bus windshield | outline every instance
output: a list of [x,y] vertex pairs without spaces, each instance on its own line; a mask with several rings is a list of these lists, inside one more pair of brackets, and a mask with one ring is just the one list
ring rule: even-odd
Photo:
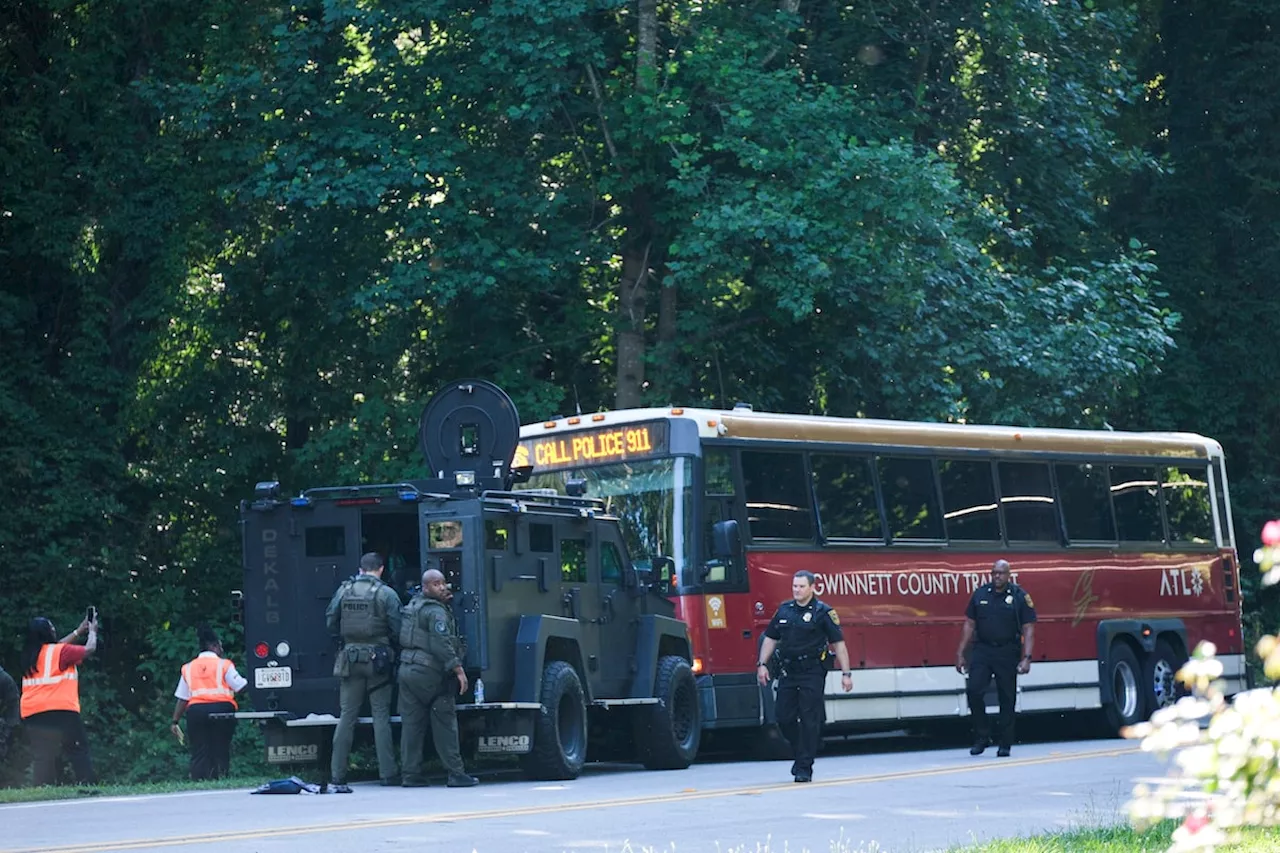
[[684,456],[635,461],[534,474],[521,488],[554,490],[557,494],[568,494],[566,483],[576,480],[585,483],[585,496],[603,500],[609,513],[617,517],[632,561],[638,568],[652,570],[660,577],[662,572],[656,558],[665,557],[672,559],[673,577],[663,579],[673,586],[693,560],[689,550],[692,507],[690,463]]

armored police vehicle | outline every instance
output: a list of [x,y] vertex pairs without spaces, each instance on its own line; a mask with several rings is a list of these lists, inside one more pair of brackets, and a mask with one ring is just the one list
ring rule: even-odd
[[331,673],[339,644],[325,629],[324,610],[337,587],[355,572],[361,553],[376,551],[386,559],[384,578],[407,601],[427,567],[443,571],[454,594],[452,602],[466,649],[465,667],[474,691],[457,699],[463,750],[518,755],[526,776],[538,779],[576,778],[587,759],[638,760],[649,768],[685,768],[694,760],[700,743],[700,713],[687,629],[648,572],[633,566],[617,522],[597,500],[530,489],[511,491],[532,472],[511,466],[520,433],[516,406],[502,390],[485,381],[464,381],[442,388],[425,407],[419,426],[420,444],[433,477],[422,481],[305,489],[295,497],[283,497],[278,482],[259,483],[253,500],[241,503],[245,585],[238,598],[245,630],[252,710],[238,715],[263,721],[269,761],[279,764],[318,763],[324,768],[338,710],[338,683]]

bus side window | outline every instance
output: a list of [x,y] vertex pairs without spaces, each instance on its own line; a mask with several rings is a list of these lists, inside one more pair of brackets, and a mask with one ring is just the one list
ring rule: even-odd
[[1207,468],[1185,467],[1170,467],[1161,469],[1161,482],[1169,530],[1169,537],[1172,542],[1183,544],[1208,545],[1214,542],[1212,513],[1209,495]]
[[999,462],[997,466],[1006,533],[1009,541],[1040,542],[1057,542],[1061,540],[1057,512],[1048,463]]
[[773,539],[812,540],[814,536],[813,522],[803,456],[797,453],[762,451],[742,451],[741,455],[749,531],[753,539]]
[[1115,523],[1112,511],[1107,467],[1103,465],[1088,463],[1059,463],[1055,468],[1059,497],[1069,543],[1090,542],[1115,542],[1117,538]]
[[931,459],[915,457],[879,457],[879,471],[889,531],[894,540],[913,539],[942,540],[945,536]]
[[1111,476],[1111,492],[1116,517],[1118,537],[1121,542],[1157,543],[1165,540],[1160,508],[1160,490],[1155,467],[1113,465],[1110,470]]

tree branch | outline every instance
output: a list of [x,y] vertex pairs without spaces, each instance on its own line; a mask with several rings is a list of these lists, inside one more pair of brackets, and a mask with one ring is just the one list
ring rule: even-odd
[[587,64],[586,69],[597,111],[601,124],[601,129],[607,149],[612,159],[617,160],[617,151],[609,132],[604,110],[603,94],[592,65]]

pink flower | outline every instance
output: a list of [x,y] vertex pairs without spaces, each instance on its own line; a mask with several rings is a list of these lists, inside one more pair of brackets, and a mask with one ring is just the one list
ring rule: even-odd
[[1270,546],[1280,545],[1280,520],[1273,520],[1266,523],[1263,527],[1261,537],[1263,544]]
[[1185,820],[1183,825],[1189,834],[1194,835],[1206,827],[1209,823],[1209,819],[1206,815],[1197,813],[1188,816]]

